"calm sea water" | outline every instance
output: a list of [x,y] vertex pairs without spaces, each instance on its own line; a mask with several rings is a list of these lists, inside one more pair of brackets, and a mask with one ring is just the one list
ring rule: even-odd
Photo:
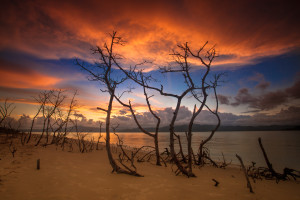
[[[232,161],[232,164],[239,164],[239,163],[235,155],[238,154],[243,158],[245,164],[250,165],[251,161],[255,161],[258,166],[266,166],[261,150],[259,146],[258,139],[260,137],[262,138],[262,142],[267,153],[270,161],[275,169],[280,171],[285,167],[293,168],[299,170],[300,170],[300,131],[245,131],[225,132],[219,131],[221,132],[216,132],[212,140],[206,145],[209,149],[212,158],[217,161],[223,161],[222,154],[223,153],[227,162]],[[149,145],[153,146],[153,139],[150,137],[142,133],[117,133],[123,140],[125,145],[136,147],[140,147],[144,145]],[[193,132],[193,142],[192,146],[195,152],[197,152],[201,140],[207,138],[210,133],[208,132]],[[161,150],[169,146],[169,133],[163,132],[159,134],[159,145]],[[183,147],[186,151],[187,142],[184,133],[180,133]],[[88,133],[88,137],[98,137],[99,133]],[[112,135],[112,143],[116,143],[116,136]],[[178,149],[178,144],[176,148]]]

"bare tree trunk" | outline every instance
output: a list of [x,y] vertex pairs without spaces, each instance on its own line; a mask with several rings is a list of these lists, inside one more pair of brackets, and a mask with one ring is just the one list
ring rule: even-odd
[[4,102],[4,104],[2,107],[0,104],[0,126],[1,128],[2,124],[6,118],[8,118],[11,114],[15,108],[14,104],[12,103],[7,103],[8,99],[6,98]]
[[[218,85],[218,82],[221,77],[224,74],[217,74],[219,75],[215,75],[214,79],[215,79],[213,83],[212,81],[212,87],[214,91],[214,95],[216,100],[216,107],[215,111],[211,110],[206,104],[201,104],[203,105],[213,114],[215,115],[217,119],[217,123],[215,127],[211,132],[211,133],[207,139],[201,141],[199,148],[199,152],[198,163],[200,165],[204,164],[203,159],[203,148],[205,144],[211,140],[215,133],[219,128],[221,124],[221,120],[218,113],[219,105],[219,103],[216,89]],[[206,103],[207,96],[206,92],[204,89],[205,99],[204,97]],[[203,108],[202,106],[201,111]],[[204,83],[203,84],[204,86]]]
[[247,186],[252,194],[253,193],[254,193],[250,182],[249,179],[247,172],[241,157],[240,156],[236,154],[236,156],[240,162],[241,165],[245,176],[247,182]]
[[109,161],[113,169],[112,173],[113,172],[117,172],[118,173],[121,169],[116,163],[114,159],[113,158],[111,151],[110,140],[110,118],[112,107],[113,99],[114,97],[112,93],[110,96],[110,98],[107,112],[106,121],[106,149]]
[[176,135],[174,130],[174,126],[178,113],[181,103],[182,97],[179,97],[178,99],[176,108],[173,114],[173,116],[170,125],[169,124],[170,130],[170,151],[173,162],[175,163],[179,171],[183,174],[189,177],[195,177],[195,174],[192,173],[192,170],[187,171],[180,162],[177,157],[177,155],[175,151],[174,142],[174,136]]
[[118,166],[113,158],[111,150],[110,141],[110,121],[113,101],[115,96],[115,90],[117,86],[127,80],[127,77],[123,78],[116,78],[112,75],[113,71],[112,64],[117,64],[116,60],[120,58],[117,54],[113,53],[113,49],[114,45],[122,45],[123,43],[122,38],[117,36],[115,30],[111,35],[111,40],[110,44],[105,43],[103,48],[98,47],[92,51],[95,53],[98,53],[100,57],[98,63],[94,64],[97,65],[91,68],[80,63],[77,59],[75,63],[81,67],[81,68],[89,73],[93,79],[98,81],[105,85],[106,89],[101,91],[109,93],[110,97],[108,104],[108,109],[98,108],[98,109],[106,112],[106,149],[109,161],[113,169],[113,172],[127,174],[135,176],[142,176],[133,170],[128,170],[130,169],[125,170]]
[[158,138],[158,134],[155,134],[154,139],[155,148],[156,160],[156,165],[161,166],[160,157],[161,159],[159,151]]
[[144,95],[146,98],[147,105],[149,110],[155,119],[157,120],[155,132],[153,136],[154,137],[154,141],[156,157],[156,165],[161,166],[160,157],[158,141],[158,134],[161,120],[160,119],[154,111],[152,110],[151,105],[149,101],[149,98],[151,98],[151,96],[149,97],[146,91],[146,87],[144,86],[143,85]]
[[102,136],[102,122],[100,122],[99,126],[100,124],[99,135],[97,142],[96,149],[97,150],[99,150],[98,146],[101,138]]
[[134,171],[128,171],[124,170],[120,167],[118,166],[113,157],[111,152],[110,139],[110,123],[111,113],[114,96],[114,88],[112,88],[110,92],[110,98],[107,111],[106,122],[106,149],[109,161],[111,166],[112,166],[113,170],[112,172],[121,173],[123,173],[136,176],[142,176]]
[[42,133],[39,138],[36,144],[34,145],[37,146],[38,146],[44,134],[45,130],[46,119],[45,117],[43,124],[43,128]]
[[65,139],[67,135],[68,128],[68,124],[70,120],[71,113],[73,112],[75,104],[75,98],[77,94],[77,90],[76,90],[73,95],[72,99],[70,103],[68,112],[67,116],[65,120],[65,124],[64,124],[65,126],[64,131],[63,140],[61,146],[63,146],[65,142]]
[[30,130],[28,136],[26,143],[30,143],[29,142],[31,138],[33,128],[36,117],[39,115],[40,111],[42,108],[42,107],[41,105],[38,111],[34,117],[33,117]]
[[32,132],[34,126],[35,120],[38,116],[42,109],[43,113],[43,117],[44,115],[45,105],[48,100],[49,97],[52,93],[52,91],[46,92],[46,91],[44,92],[39,94],[39,96],[40,97],[36,98],[36,100],[39,104],[40,102],[40,106],[36,114],[33,118],[31,125],[30,130],[26,143],[30,143],[29,142],[31,138]]
[[[129,104],[126,104],[121,101],[119,97],[115,97],[119,103],[125,107],[129,108],[133,118],[140,131],[154,139],[154,143],[156,154],[155,152],[156,158],[156,165],[161,166],[159,150],[158,141],[158,134],[160,123],[160,119],[153,111],[150,104],[148,95],[145,87],[143,87],[146,100],[148,108],[150,112],[154,117],[157,121],[156,125],[155,134],[151,133],[142,127],[137,118],[133,109],[130,101],[129,100]],[[141,78],[143,81],[144,82],[143,76],[141,74]]]
[[269,169],[269,170],[272,174],[272,176],[277,177],[278,173],[273,169],[273,167],[268,158],[267,153],[266,153],[264,148],[260,137],[258,139],[259,144],[264,156],[264,158]]
[[176,134],[175,134],[175,136],[178,140],[179,148],[179,152],[182,158],[182,161],[185,163],[187,163],[187,161],[183,152],[183,151],[180,135]]

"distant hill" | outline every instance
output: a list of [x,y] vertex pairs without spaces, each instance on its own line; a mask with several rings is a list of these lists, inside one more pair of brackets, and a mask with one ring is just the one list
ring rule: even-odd
[[[277,125],[271,125],[269,126],[222,126],[217,130],[220,131],[266,131],[295,130],[300,130],[300,126]],[[216,127],[213,125],[204,125],[194,124],[193,129],[194,132],[205,132],[213,130]],[[175,126],[175,131],[180,132],[185,132],[187,129],[188,125],[178,125],[180,126]],[[132,128],[134,129],[123,129],[118,132],[139,132],[141,131],[137,128]],[[160,132],[168,132],[170,127],[166,126],[159,129]],[[155,131],[155,128],[146,128],[146,130],[153,132]]]
[[[269,126],[222,126],[217,130],[220,131],[271,131],[296,130],[300,130],[300,126],[282,125],[271,125]],[[204,125],[194,124],[193,129],[194,132],[205,132],[213,130],[216,127],[213,125]],[[81,132],[99,132],[99,127],[85,127],[79,126],[78,129]],[[175,131],[178,132],[185,132],[187,129],[188,125],[177,125],[179,126],[175,126]],[[119,132],[140,132],[139,128],[125,129],[120,128],[116,131]],[[159,129],[160,132],[166,132],[170,131],[168,126],[164,126]],[[155,132],[155,128],[149,127],[151,128],[144,128],[147,130],[151,132]],[[39,132],[43,130],[35,129],[34,132]],[[102,128],[102,133],[104,133],[106,129]],[[76,131],[74,130],[69,130],[72,131]]]

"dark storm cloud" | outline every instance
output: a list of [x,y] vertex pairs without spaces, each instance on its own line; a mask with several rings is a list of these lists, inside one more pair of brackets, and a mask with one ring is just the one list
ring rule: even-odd
[[222,95],[218,95],[220,104],[230,105],[235,106],[244,105],[248,105],[250,109],[251,108],[256,109],[253,111],[257,112],[259,110],[270,110],[277,107],[277,106],[282,105],[289,102],[291,100],[300,98],[300,81],[296,81],[292,86],[287,88],[283,90],[278,90],[274,91],[266,92],[260,95],[257,95],[251,94],[247,88],[241,88],[238,92],[238,94],[234,97],[234,101],[232,103],[229,99],[229,97]]
[[286,89],[285,91],[288,95],[289,96],[293,98],[299,99],[300,97],[300,80],[298,80],[293,86]]
[[279,113],[273,114],[272,115],[259,113],[247,118],[242,119],[238,119],[238,120],[234,122],[240,125],[251,125],[255,126],[262,125],[299,125],[300,123],[300,107],[291,106],[286,109],[282,109]]
[[252,106],[256,105],[256,104],[258,100],[258,99],[250,94],[248,89],[246,88],[242,88],[240,89],[239,89],[238,93],[234,99],[235,101],[232,103],[230,104],[233,106],[237,106],[243,104],[248,104]]

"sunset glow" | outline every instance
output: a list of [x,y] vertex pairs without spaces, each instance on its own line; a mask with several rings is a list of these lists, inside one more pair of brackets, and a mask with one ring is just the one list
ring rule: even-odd
[[[77,112],[94,122],[105,118],[105,114],[96,109],[98,106],[105,107],[108,99],[105,93],[101,93],[99,83],[88,81],[87,74],[73,63],[76,57],[92,65],[97,59],[97,55],[92,55],[90,49],[98,45],[102,46],[109,38],[108,34],[115,30],[125,39],[125,45],[117,48],[116,52],[123,56],[121,62],[124,67],[128,68],[146,60],[152,63],[143,66],[145,72],[152,73],[158,77],[158,67],[165,66],[174,61],[170,54],[176,45],[188,42],[194,52],[207,42],[206,51],[215,45],[218,55],[212,66],[213,73],[227,73],[224,83],[218,90],[220,97],[220,110],[223,115],[223,124],[290,124],[299,123],[300,95],[299,74],[300,66],[299,62],[300,48],[299,12],[297,6],[283,1],[183,1],[93,1],[8,1],[2,5],[4,9],[1,15],[0,52],[0,98],[2,102],[7,98],[16,103],[15,118],[24,114],[31,115],[35,112],[27,113],[26,104],[31,105],[30,108],[35,109],[33,96],[42,91],[57,88],[65,90],[69,97],[73,91],[78,90],[78,105]],[[131,100],[135,110],[142,116],[148,111],[143,92],[134,84],[136,89],[130,94],[124,96],[125,101]],[[164,117],[174,105],[173,99],[163,97],[153,92],[154,97],[150,100],[154,109]],[[178,77],[167,76],[159,79],[167,90],[179,92],[183,85]],[[126,124],[125,120],[130,117],[130,113],[116,102],[112,115],[120,123]],[[203,68],[199,60],[191,60],[193,75],[196,79]],[[187,112],[182,114],[182,123],[192,111],[194,104],[188,98],[183,101]],[[203,116],[198,123],[208,123]],[[120,92],[130,86],[124,85]],[[152,120],[146,119],[145,123]],[[213,105],[214,100],[210,99]],[[283,117],[284,112],[287,117]]]

